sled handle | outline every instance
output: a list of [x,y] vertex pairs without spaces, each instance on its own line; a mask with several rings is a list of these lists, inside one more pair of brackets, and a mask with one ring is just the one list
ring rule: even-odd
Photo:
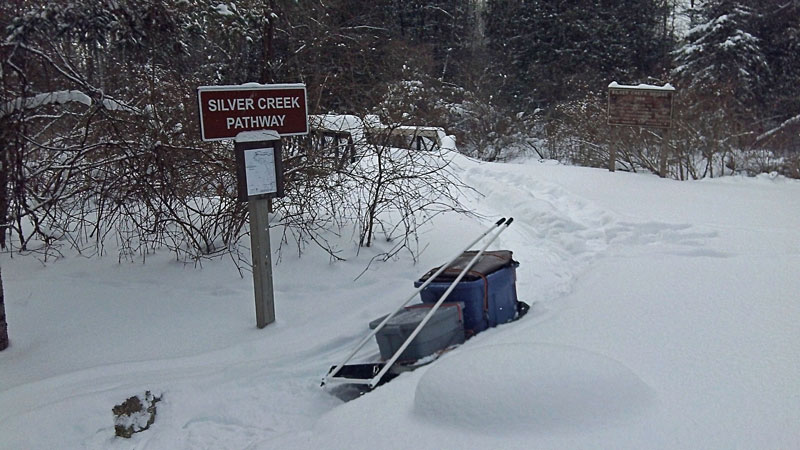
[[323,378],[321,385],[322,387],[341,370],[370,339],[374,336],[401,310],[437,277],[451,264],[474,245],[506,222],[506,218],[502,218],[489,228],[483,232],[467,246],[453,257],[422,284],[390,314],[383,319],[366,337],[362,339],[343,361],[339,364]]
[[[410,344],[432,317],[433,315],[456,287],[461,280],[478,260],[486,250],[513,221],[513,217],[506,222],[504,227],[497,225],[499,229],[484,245],[475,256],[474,256],[433,306],[423,319],[405,341],[401,347],[397,350],[389,361],[387,361],[382,369],[369,383],[370,388],[377,386],[381,379],[398,359],[402,353]],[[430,281],[439,275],[437,274],[429,278]],[[451,263],[448,263],[445,267]]]

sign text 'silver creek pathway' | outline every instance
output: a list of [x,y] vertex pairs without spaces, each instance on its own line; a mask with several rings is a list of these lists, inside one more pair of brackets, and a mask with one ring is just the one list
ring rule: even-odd
[[277,131],[282,136],[305,134],[308,132],[307,117],[306,92],[305,86],[301,84],[269,85],[251,85],[223,86],[206,86],[198,88],[198,94],[202,136],[203,140],[234,139],[239,132],[268,129]]

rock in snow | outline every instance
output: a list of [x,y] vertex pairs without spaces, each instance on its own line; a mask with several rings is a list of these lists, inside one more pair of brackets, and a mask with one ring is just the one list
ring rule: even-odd
[[162,398],[154,396],[150,391],[146,391],[144,395],[139,395],[130,397],[124,402],[115,406],[112,410],[115,417],[115,430],[116,436],[129,438],[134,434],[148,429],[154,423],[156,414],[156,404]]

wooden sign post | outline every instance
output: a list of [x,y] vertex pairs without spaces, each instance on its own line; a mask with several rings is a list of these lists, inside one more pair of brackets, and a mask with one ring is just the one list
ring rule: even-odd
[[305,85],[300,84],[280,85],[262,85],[251,83],[238,86],[206,86],[198,88],[199,113],[203,141],[235,139],[235,151],[238,199],[248,203],[250,223],[252,266],[255,298],[256,323],[259,329],[275,321],[274,295],[269,227],[269,210],[270,198],[284,196],[281,150],[281,136],[308,134],[308,126]]
[[[609,86],[607,123],[611,126],[634,126],[670,129],[672,125],[674,87],[668,84],[661,86],[644,85],[632,86],[622,85],[612,82]],[[668,148],[666,140],[668,133],[662,139],[662,146],[659,161],[659,174],[662,178],[666,176]],[[609,162],[609,170],[614,172],[616,165],[616,143],[612,137]]]
[[280,136],[273,130],[242,132],[238,134],[235,141],[235,154],[237,170],[238,200],[248,203],[250,223],[252,267],[254,284],[256,320],[257,327],[262,328],[275,321],[274,297],[269,226],[269,198],[283,196],[283,187]]

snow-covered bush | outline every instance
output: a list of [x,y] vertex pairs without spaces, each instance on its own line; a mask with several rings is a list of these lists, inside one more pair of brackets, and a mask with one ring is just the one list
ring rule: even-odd
[[544,158],[539,148],[535,136],[539,110],[532,113],[511,110],[507,105],[502,105],[490,96],[488,98],[479,96],[471,92],[465,91],[460,102],[448,105],[449,122],[459,144],[459,150],[463,153],[487,161],[493,161],[534,151]]
[[[434,216],[444,211],[463,211],[457,195],[467,188],[450,169],[450,158],[445,150],[435,148],[424,151],[393,146],[395,125],[383,128],[372,128],[368,134],[361,130],[351,135],[353,163],[348,152],[345,159],[332,157],[332,153],[318,152],[323,146],[315,136],[288,140],[286,172],[286,197],[275,201],[275,224],[283,233],[282,245],[296,245],[298,253],[303,253],[309,244],[319,246],[336,259],[342,245],[352,244],[365,247],[372,246],[376,240],[391,243],[391,249],[381,257],[390,257],[404,249],[416,256],[419,250],[415,247],[417,229]],[[352,235],[353,242],[346,238],[341,242],[331,242],[331,235]]]

